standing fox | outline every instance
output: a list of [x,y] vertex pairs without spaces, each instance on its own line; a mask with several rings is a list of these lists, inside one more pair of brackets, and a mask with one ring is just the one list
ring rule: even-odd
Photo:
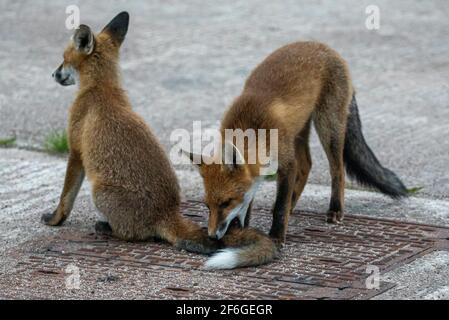
[[64,186],[57,209],[51,214],[43,214],[42,219],[45,224],[55,226],[62,224],[69,216],[85,175],[92,184],[92,197],[96,207],[106,220],[97,222],[95,227],[97,232],[108,233],[125,240],[136,241],[158,238],[162,239],[179,248],[208,255],[223,247],[227,247],[207,261],[206,266],[210,268],[229,268],[262,264],[273,260],[277,253],[277,247],[268,237],[253,229],[247,230],[234,229],[219,242],[209,238],[205,230],[182,216],[180,212],[180,190],[177,179],[168,159],[159,143],[143,120],[132,110],[126,94],[121,87],[118,69],[119,50],[128,30],[129,14],[123,11],[113,19],[98,35],[94,35],[88,26],[82,25],[76,30],[72,41],[64,52],[64,62],[52,75],[58,83],[64,86],[75,84],[75,79],[79,77],[79,91],[70,111],[68,127],[68,137],[70,150]]
[[[362,184],[376,189],[393,198],[407,197],[407,189],[395,174],[382,166],[364,140],[357,106],[348,68],[344,60],[335,51],[323,44],[315,42],[297,42],[280,48],[265,59],[251,74],[247,80],[242,93],[233,103],[222,119],[221,127],[222,145],[232,145],[233,149],[234,165],[227,164],[228,157],[225,152],[220,153],[221,159],[210,159],[199,164],[205,187],[205,201],[210,210],[208,229],[209,236],[220,239],[226,232],[231,220],[237,217],[248,226],[252,200],[260,180],[261,159],[257,158],[256,163],[248,163],[248,147],[259,148],[258,141],[252,146],[244,145],[244,150],[239,150],[232,139],[225,140],[225,130],[278,129],[278,150],[277,195],[273,210],[273,219],[270,236],[280,243],[284,241],[290,213],[295,206],[305,186],[312,164],[309,149],[309,136],[311,124],[313,122],[328,159],[332,181],[330,205],[327,214],[327,222],[334,223],[342,222],[344,206],[345,168],[349,175]],[[194,158],[194,154],[189,153],[190,159]]]

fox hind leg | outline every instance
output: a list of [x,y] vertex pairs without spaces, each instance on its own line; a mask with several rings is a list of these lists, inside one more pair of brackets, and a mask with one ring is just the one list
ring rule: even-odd
[[343,157],[345,138],[345,132],[347,117],[347,113],[338,106],[336,102],[329,102],[320,105],[314,115],[314,123],[320,140],[328,159],[332,183],[331,184],[331,198],[329,208],[327,215],[327,222],[332,223],[337,223],[343,221],[344,211],[344,199],[345,177],[344,162]]
[[141,241],[154,237],[154,230],[151,226],[151,221],[148,216],[148,212],[151,208],[149,199],[120,187],[110,186],[94,185],[92,197],[97,210],[105,217],[100,219],[95,226],[96,232],[109,234],[109,227],[112,235],[126,241]]

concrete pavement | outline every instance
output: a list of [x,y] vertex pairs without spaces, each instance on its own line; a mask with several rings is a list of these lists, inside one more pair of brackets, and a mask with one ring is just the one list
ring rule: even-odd
[[[411,186],[423,187],[422,195],[447,199],[449,192],[449,173],[447,169],[449,101],[448,80],[449,76],[448,50],[449,4],[443,0],[421,2],[397,1],[375,1],[380,10],[380,30],[367,30],[365,26],[365,8],[373,1],[275,1],[236,1],[221,3],[198,1],[151,1],[126,3],[122,1],[1,1],[0,33],[2,41],[0,53],[0,137],[15,134],[21,146],[40,146],[45,135],[51,130],[65,128],[69,108],[76,88],[63,88],[52,81],[51,74],[61,62],[63,50],[72,33],[65,29],[65,7],[70,4],[79,4],[82,22],[99,31],[117,12],[126,9],[131,13],[130,31],[123,47],[121,63],[124,83],[136,111],[144,117],[168,150],[170,133],[177,128],[192,130],[192,121],[201,120],[204,127],[215,125],[232,99],[240,93],[245,77],[271,51],[289,42],[313,39],[327,43],[341,53],[349,63],[357,93],[365,134],[370,145],[385,165],[393,169]],[[313,146],[314,167],[311,179],[314,183],[325,184],[329,182],[326,161],[315,136]]]

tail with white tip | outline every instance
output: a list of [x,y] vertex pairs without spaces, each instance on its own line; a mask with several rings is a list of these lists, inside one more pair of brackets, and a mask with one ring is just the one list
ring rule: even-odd
[[270,262],[277,258],[279,254],[278,246],[266,235],[255,229],[244,228],[246,229],[231,229],[222,239],[225,249],[223,249],[214,254],[205,264],[205,268],[210,269],[232,269],[242,267],[246,267],[262,265]]

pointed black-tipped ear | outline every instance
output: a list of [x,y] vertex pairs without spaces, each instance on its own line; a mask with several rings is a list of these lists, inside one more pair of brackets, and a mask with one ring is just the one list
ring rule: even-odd
[[120,45],[123,41],[124,40],[128,30],[129,20],[129,16],[128,12],[124,12],[126,11],[120,13],[115,17],[109,23],[102,31],[102,32],[107,33],[111,36],[113,40],[117,42]]
[[86,25],[81,24],[75,32],[73,38],[74,43],[76,50],[77,50],[84,53],[88,55],[91,54],[94,48],[95,43],[95,39],[93,34],[90,28]]

